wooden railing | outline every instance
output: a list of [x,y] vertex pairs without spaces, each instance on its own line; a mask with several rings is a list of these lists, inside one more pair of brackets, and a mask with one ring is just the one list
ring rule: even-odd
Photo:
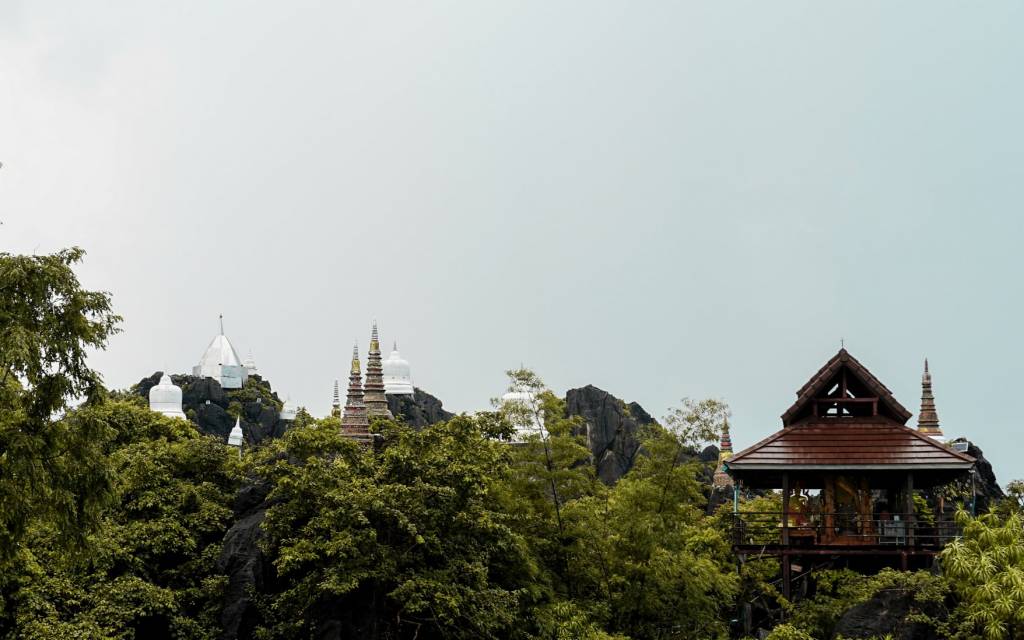
[[732,516],[732,529],[733,543],[738,546],[776,546],[801,547],[830,546],[873,546],[907,548],[940,548],[961,535],[961,529],[954,521],[927,521],[917,514],[893,514],[869,519],[846,513],[789,514],[788,526],[784,526],[782,512],[741,512]]

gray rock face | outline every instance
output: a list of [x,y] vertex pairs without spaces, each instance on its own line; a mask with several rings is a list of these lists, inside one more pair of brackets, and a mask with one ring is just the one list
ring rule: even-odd
[[890,635],[895,640],[936,640],[940,638],[933,627],[922,622],[907,620],[914,613],[924,613],[936,619],[943,619],[949,614],[944,606],[938,603],[929,603],[923,608],[914,601],[914,594],[895,590],[883,590],[866,602],[849,609],[839,620],[833,632],[833,638],[882,638]]
[[253,596],[261,591],[264,584],[264,576],[273,571],[258,544],[263,535],[261,526],[269,506],[266,499],[272,487],[267,483],[260,482],[244,486],[236,498],[234,509],[236,521],[225,535],[218,566],[228,578],[221,618],[224,639],[250,638],[260,618]]
[[[172,381],[182,389],[182,409],[197,426],[201,432],[226,440],[235,423],[235,419],[227,411],[234,397],[245,395],[243,390],[226,392],[217,380],[186,375],[171,375]],[[269,399],[279,402],[269,383],[258,376],[253,376],[249,379],[262,388],[269,402],[259,400],[238,401],[241,406],[241,421],[246,443],[255,444],[267,439],[281,436],[290,425],[290,421],[280,421],[277,405],[272,405]],[[163,372],[156,372],[152,376],[142,379],[136,386],[137,393],[148,400],[149,390],[158,383]]]
[[627,404],[608,393],[592,385],[581,388],[569,390],[566,397],[566,408],[568,416],[580,416],[584,419],[587,442],[596,465],[598,477],[607,484],[612,484],[624,475],[633,465],[640,448],[638,431],[644,425],[656,422],[638,403]]
[[440,400],[419,388],[415,388],[415,395],[387,395],[388,406],[392,414],[397,418],[404,420],[406,424],[419,428],[446,421],[454,417],[454,414],[444,410]]

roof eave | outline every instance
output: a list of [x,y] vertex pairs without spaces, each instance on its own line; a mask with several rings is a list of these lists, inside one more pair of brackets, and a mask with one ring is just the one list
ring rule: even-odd
[[797,470],[832,471],[855,470],[969,470],[974,463],[962,462],[949,462],[947,463],[921,463],[883,464],[841,464],[837,465],[825,464],[790,464],[754,463],[726,464],[727,471],[764,471]]

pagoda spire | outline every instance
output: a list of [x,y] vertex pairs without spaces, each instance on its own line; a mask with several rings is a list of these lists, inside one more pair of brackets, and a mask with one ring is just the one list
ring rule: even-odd
[[331,416],[339,418],[341,417],[341,406],[339,388],[339,381],[335,378],[332,405]]
[[373,441],[369,429],[369,424],[365,402],[357,343],[353,348],[347,398],[342,417],[342,434],[353,439],[362,444],[369,444]]
[[380,345],[377,323],[373,321],[371,336],[367,359],[365,387],[365,403],[368,416],[390,419],[394,417],[389,409],[385,393]]
[[924,370],[922,377],[922,389],[921,406],[918,418],[918,431],[922,434],[938,439],[944,439],[936,409],[932,386],[932,381],[927,359],[925,359]]
[[723,487],[732,486],[733,480],[725,470],[725,463],[733,456],[733,451],[728,420],[727,417],[723,423],[720,445],[720,454],[717,468],[713,476],[713,486],[718,487]]

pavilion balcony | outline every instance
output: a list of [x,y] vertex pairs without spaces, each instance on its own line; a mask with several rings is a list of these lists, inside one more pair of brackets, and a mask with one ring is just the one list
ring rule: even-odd
[[798,552],[824,553],[861,550],[865,553],[892,551],[915,551],[934,554],[962,534],[961,528],[953,521],[942,520],[931,522],[926,521],[916,514],[885,514],[868,518],[848,513],[834,513],[790,514],[787,527],[781,512],[741,512],[732,514],[732,543],[738,552],[774,554]]

